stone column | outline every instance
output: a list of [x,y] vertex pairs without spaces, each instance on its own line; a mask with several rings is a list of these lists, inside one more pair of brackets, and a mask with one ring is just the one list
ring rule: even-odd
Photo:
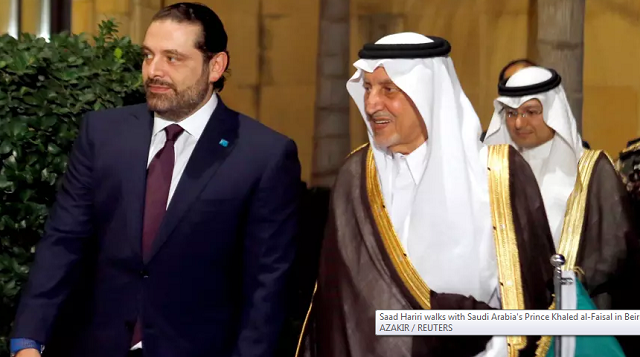
[[563,78],[563,85],[566,91],[571,108],[578,125],[578,131],[582,131],[583,76],[584,30],[585,5],[585,0],[538,0],[538,26],[537,47],[540,65],[551,67],[557,70]]
[[349,76],[349,42],[350,2],[343,0],[320,0],[319,42],[318,47],[316,104],[315,115],[314,145],[311,186],[331,187],[338,171],[351,149],[349,125],[349,104],[350,98],[345,86]]

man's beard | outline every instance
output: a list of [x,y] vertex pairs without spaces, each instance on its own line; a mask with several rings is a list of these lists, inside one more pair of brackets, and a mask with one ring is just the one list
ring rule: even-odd
[[[157,79],[148,78],[145,82],[145,89],[148,108],[163,118],[172,121],[178,121],[183,119],[194,112],[203,102],[208,94],[210,85],[207,71],[203,70],[201,76],[193,85],[182,90],[178,91],[174,84]],[[149,85],[164,86],[170,88],[171,91],[166,93],[155,93],[150,91]]]

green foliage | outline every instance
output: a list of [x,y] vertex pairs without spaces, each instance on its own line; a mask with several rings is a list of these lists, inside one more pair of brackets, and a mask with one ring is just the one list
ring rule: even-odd
[[90,39],[83,35],[60,34],[52,36],[49,42],[29,34],[22,34],[18,40],[6,35],[0,36],[0,268],[0,356],[8,356],[8,339],[20,289],[26,280],[35,245],[41,236],[48,209],[54,201],[58,183],[66,167],[66,160],[78,131],[79,119],[88,111],[144,102],[140,67],[142,62],[141,49],[127,37],[118,38],[116,23],[106,20],[100,26],[99,35]]

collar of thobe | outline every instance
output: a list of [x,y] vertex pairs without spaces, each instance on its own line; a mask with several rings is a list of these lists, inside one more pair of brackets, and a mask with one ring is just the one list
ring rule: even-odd
[[[199,139],[203,132],[205,127],[213,113],[218,103],[217,94],[214,93],[208,101],[199,109],[191,115],[178,123],[188,134],[198,139]],[[155,135],[166,128],[168,126],[176,122],[165,119],[154,113],[154,123],[152,135]]]
[[539,183],[541,183],[542,170],[542,166],[546,160],[549,156],[553,145],[554,138],[548,141],[543,144],[533,148],[518,148],[523,157],[530,165]]
[[415,185],[418,185],[422,177],[425,167],[426,163],[425,163],[427,151],[427,142],[425,142],[412,152],[408,154],[395,153],[391,154],[394,160],[406,160],[407,165],[412,178]]

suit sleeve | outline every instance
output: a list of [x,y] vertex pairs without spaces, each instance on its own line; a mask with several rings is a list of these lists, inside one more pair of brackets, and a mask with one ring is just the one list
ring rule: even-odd
[[243,276],[243,304],[239,335],[233,357],[269,357],[273,355],[285,316],[285,289],[289,271],[293,261],[297,228],[300,193],[300,165],[295,143],[289,140],[277,157],[264,173],[250,208],[244,237]]
[[61,305],[69,294],[79,274],[78,264],[83,251],[84,243],[90,237],[93,228],[91,219],[92,205],[92,180],[93,150],[89,133],[89,119],[86,115],[82,121],[79,135],[75,142],[68,160],[68,165],[54,204],[49,213],[42,237],[36,248],[35,260],[32,265],[28,281],[22,292],[13,333],[13,338],[25,338],[46,343]]

